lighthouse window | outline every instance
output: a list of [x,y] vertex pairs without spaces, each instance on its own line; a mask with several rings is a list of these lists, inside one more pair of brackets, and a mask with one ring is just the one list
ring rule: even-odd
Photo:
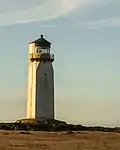
[[49,53],[49,49],[47,49],[46,48],[45,53]]
[[47,53],[49,53],[49,50],[47,48]]
[[43,53],[45,53],[45,49],[43,49]]
[[37,49],[37,53],[41,53],[43,51],[41,49]]
[[45,53],[47,53],[47,49],[45,49]]
[[38,53],[50,53],[50,49],[44,48],[43,49],[39,48],[35,51]]

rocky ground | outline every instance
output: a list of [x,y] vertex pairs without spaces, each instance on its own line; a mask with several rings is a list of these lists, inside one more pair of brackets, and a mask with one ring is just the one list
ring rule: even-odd
[[27,131],[7,131],[1,130],[0,133],[0,150],[120,150],[120,133],[110,132],[100,132],[96,131],[92,132],[88,131],[74,132],[67,131],[69,132],[53,132]]

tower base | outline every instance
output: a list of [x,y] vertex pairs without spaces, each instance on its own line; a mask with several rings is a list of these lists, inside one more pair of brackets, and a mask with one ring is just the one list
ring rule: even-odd
[[15,122],[16,123],[30,124],[39,124],[43,123],[50,124],[68,124],[64,121],[53,119],[20,119]]

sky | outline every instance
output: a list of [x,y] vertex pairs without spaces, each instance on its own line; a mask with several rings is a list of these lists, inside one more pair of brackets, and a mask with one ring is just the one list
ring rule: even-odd
[[0,76],[0,121],[12,121],[26,117],[27,89],[28,67],[28,43],[40,37],[41,34],[52,43],[51,52],[55,54],[55,60],[53,64],[54,68],[55,78],[55,114],[57,119],[65,120],[69,123],[88,125],[116,126],[120,125],[120,69],[120,46],[119,42],[120,36],[120,0],[33,0],[0,0],[0,67],[1,71]]

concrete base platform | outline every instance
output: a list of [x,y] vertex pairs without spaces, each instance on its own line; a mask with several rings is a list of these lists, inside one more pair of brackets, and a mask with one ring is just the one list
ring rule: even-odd
[[53,119],[20,119],[15,122],[16,123],[24,123],[37,124],[45,123],[56,124],[68,124],[64,121]]

